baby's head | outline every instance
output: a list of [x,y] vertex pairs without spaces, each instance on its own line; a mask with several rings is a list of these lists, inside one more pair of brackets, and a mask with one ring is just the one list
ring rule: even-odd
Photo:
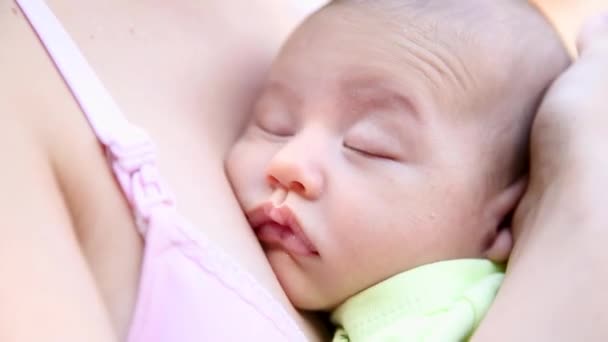
[[259,238],[276,275],[293,303],[301,309],[329,310],[356,293],[395,274],[430,262],[458,258],[489,258],[498,262],[506,261],[511,248],[508,219],[523,191],[527,141],[533,114],[546,87],[568,65],[568,57],[552,27],[526,1],[510,0],[337,0],[309,18],[290,38],[272,67],[267,84],[254,109],[253,119],[227,159],[227,171],[239,200]]

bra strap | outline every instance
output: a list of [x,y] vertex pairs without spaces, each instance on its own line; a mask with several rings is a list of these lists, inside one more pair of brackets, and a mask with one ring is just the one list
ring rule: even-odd
[[175,202],[164,181],[158,171],[156,149],[148,134],[140,128],[129,123],[116,103],[88,63],[74,42],[45,2],[41,0],[15,0],[18,4],[50,56],[81,108],[98,139],[105,147],[115,175],[121,186],[138,219],[141,233],[145,233],[150,215],[159,207],[174,208]]

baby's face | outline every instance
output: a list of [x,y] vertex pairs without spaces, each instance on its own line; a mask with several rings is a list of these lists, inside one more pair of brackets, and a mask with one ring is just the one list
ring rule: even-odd
[[315,16],[294,34],[273,66],[267,86],[255,106],[252,121],[234,147],[227,161],[227,171],[239,201],[250,221],[280,282],[295,305],[304,309],[329,309],[361,290],[400,272],[437,260],[479,256],[485,240],[477,227],[485,224],[486,164],[479,147],[483,130],[472,121],[459,119],[459,113],[467,110],[467,96],[461,84],[473,77],[474,65],[465,65],[456,57],[459,51],[451,51],[416,32],[396,32],[371,15],[337,6]]

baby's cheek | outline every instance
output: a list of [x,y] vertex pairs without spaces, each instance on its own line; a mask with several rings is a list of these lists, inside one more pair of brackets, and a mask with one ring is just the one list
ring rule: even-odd
[[248,159],[245,146],[237,142],[233,147],[229,153],[225,163],[225,168],[228,179],[237,195],[243,191],[248,177],[246,170],[252,168],[249,166],[250,162]]
[[236,146],[233,146],[228,153],[224,163],[224,167],[226,174],[228,178],[231,183],[233,182],[233,179],[236,175],[234,171],[238,169],[236,164],[238,164],[238,152],[236,148]]
[[256,142],[245,139],[236,143],[230,152],[226,160],[226,172],[229,180],[238,200],[242,202],[252,201],[257,202],[263,200],[267,189],[266,176],[266,170],[269,158],[271,158],[272,152],[266,144]]

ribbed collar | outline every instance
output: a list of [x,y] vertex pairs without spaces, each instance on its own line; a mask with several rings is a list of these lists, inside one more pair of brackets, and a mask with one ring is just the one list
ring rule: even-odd
[[422,315],[440,310],[459,298],[470,288],[489,275],[504,272],[503,267],[487,260],[481,259],[460,259],[456,260],[443,261],[426,265],[401,273],[365,290],[350,298],[332,312],[331,319],[334,324],[343,328],[352,340],[363,340],[367,337],[373,335],[375,331],[393,323],[405,316]]

